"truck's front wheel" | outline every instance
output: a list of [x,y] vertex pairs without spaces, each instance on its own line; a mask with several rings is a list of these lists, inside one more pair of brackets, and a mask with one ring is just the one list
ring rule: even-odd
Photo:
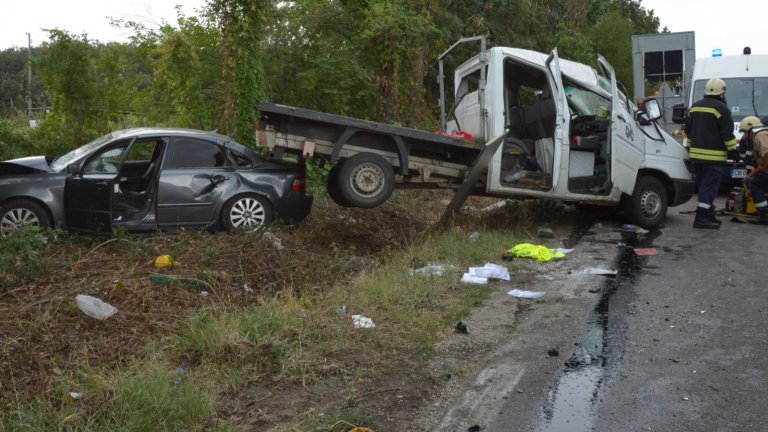
[[668,206],[668,193],[662,182],[655,177],[641,176],[637,180],[632,196],[628,197],[625,208],[630,219],[634,223],[645,228],[654,228],[660,225],[666,214]]
[[351,206],[365,208],[372,208],[383,204],[390,196],[394,188],[394,171],[388,162],[380,156],[372,153],[361,153],[353,156],[344,162],[339,171],[338,185],[341,195]]

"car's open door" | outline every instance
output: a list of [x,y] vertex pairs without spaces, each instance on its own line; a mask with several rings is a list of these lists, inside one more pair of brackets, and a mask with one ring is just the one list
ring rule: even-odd
[[68,166],[64,194],[65,222],[67,227],[75,231],[95,233],[111,233],[112,225],[112,207],[113,195],[118,187],[118,173],[124,155],[130,141],[124,141],[97,154],[86,160],[82,166]]
[[628,195],[632,195],[639,170],[645,158],[645,140],[632,115],[629,111],[628,101],[624,95],[619,91],[614,69],[602,56],[598,56],[598,62],[604,77],[610,80],[610,88],[606,90],[611,92],[611,131],[610,138],[611,166],[611,180],[614,186]]
[[113,188],[116,183],[116,175],[103,173],[87,173],[78,172],[68,174],[66,181],[64,195],[66,224],[68,228],[77,231],[96,233],[111,233],[112,214],[111,209]]

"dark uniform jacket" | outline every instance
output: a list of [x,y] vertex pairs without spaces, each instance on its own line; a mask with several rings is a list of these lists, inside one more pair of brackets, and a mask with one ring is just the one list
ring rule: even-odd
[[730,110],[719,96],[704,96],[704,98],[693,104],[689,110],[684,129],[689,141],[689,156],[694,162],[717,163],[724,163],[727,159],[727,151],[737,151],[738,144],[733,133],[734,125]]

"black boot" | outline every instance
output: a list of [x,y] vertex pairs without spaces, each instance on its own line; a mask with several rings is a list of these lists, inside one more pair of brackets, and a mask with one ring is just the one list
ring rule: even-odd
[[758,208],[758,213],[759,211],[758,217],[755,223],[762,225],[768,225],[768,207],[760,207],[762,208]]
[[711,221],[720,225],[722,224],[722,221],[716,218],[716,210],[714,206],[712,206],[708,211],[708,216]]
[[699,229],[720,229],[720,224],[712,220],[715,214],[710,213],[710,209],[705,209],[701,207],[697,207],[696,214],[693,225],[694,228]]

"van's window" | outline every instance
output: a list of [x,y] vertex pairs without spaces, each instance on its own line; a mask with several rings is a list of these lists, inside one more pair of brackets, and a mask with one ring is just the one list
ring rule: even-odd
[[[768,78],[727,78],[723,79],[726,85],[726,92],[725,97],[728,105],[731,110],[734,122],[740,122],[744,117],[751,116],[762,117],[768,115]],[[707,80],[697,80],[693,85],[692,101],[695,102],[701,99],[704,95],[704,87]]]

